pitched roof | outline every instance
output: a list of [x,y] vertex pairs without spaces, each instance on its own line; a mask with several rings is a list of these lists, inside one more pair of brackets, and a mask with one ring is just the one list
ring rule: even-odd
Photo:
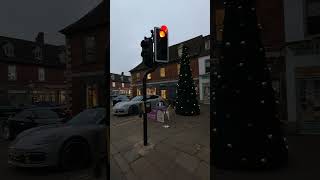
[[[187,40],[171,46],[169,48],[169,63],[174,63],[178,61],[179,61],[178,49],[184,45],[188,47],[189,49],[189,55],[192,57],[196,57],[202,55],[204,50],[204,39],[208,36],[204,37],[201,35],[188,40]],[[142,62],[134,68],[129,71],[129,72],[133,72],[143,70],[147,68]],[[207,53],[206,51],[207,54],[210,53],[210,49]]]
[[89,12],[84,16],[74,23],[70,25],[59,31],[60,32],[65,35],[70,34],[84,30],[96,27],[96,26],[107,25],[108,20],[107,17],[107,11],[105,11],[105,5],[104,1],[99,4],[99,5]]
[[[36,42],[19,39],[8,37],[0,36],[0,61],[3,62],[11,62],[29,64],[39,64],[47,66],[64,66],[64,63],[61,62],[59,58],[59,54],[63,52],[65,50],[64,46],[59,46],[47,44],[40,44]],[[12,44],[14,49],[14,56],[12,57],[7,57],[4,52],[2,45],[3,45],[8,42]],[[35,59],[33,52],[34,48],[38,47],[38,46],[42,48],[43,52],[43,56],[42,60],[39,60]]]
[[131,83],[130,82],[130,76],[124,75],[123,75],[123,82],[121,78],[122,76],[121,74],[110,73],[110,76],[114,75],[114,80],[113,81],[112,79],[111,77],[111,79],[112,81],[117,82]]

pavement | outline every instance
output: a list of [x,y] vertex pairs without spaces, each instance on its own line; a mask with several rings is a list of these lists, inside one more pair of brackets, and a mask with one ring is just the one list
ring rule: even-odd
[[188,117],[176,115],[176,118],[170,122],[170,128],[164,128],[162,123],[157,122],[150,120],[148,122],[148,146],[143,145],[143,120],[137,116],[129,117],[129,121],[127,117],[111,117],[111,143],[110,147],[111,151],[111,174],[110,176],[112,180],[173,180],[177,179],[192,180],[209,180],[210,135],[209,130],[210,120],[209,105],[201,105],[201,114],[198,116],[188,116]]

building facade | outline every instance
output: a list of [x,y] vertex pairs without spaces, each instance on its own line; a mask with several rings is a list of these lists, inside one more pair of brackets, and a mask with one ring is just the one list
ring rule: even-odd
[[320,2],[315,0],[284,0],[285,27],[286,51],[286,60],[287,92],[287,102],[289,127],[291,133],[320,133],[320,120],[319,116],[320,98],[320,50]]
[[105,106],[107,97],[105,69],[106,63],[106,55],[107,29],[108,21],[106,15],[105,7],[104,3],[101,3],[78,21],[68,26],[59,32],[65,35],[66,39],[67,54],[68,94],[68,99],[69,109],[73,115],[77,114],[87,108],[99,106]]
[[110,92],[111,96],[115,96],[122,95],[131,96],[131,77],[129,76],[124,75],[123,71],[122,74],[120,74],[110,73]]
[[44,40],[44,33],[40,32],[34,41],[30,41],[0,36],[0,103],[4,105],[28,105],[43,102],[58,104],[64,104],[65,102],[66,91],[65,82],[65,47],[46,44]]
[[[173,100],[176,96],[176,86],[178,82],[180,70],[180,64],[179,59],[182,54],[182,46],[185,45],[189,48],[190,62],[190,66],[192,73],[193,78],[196,86],[196,91],[199,97],[199,69],[198,58],[201,52],[201,44],[203,41],[203,36],[199,36],[194,38],[175,45],[169,47],[169,63],[161,65],[153,72],[147,76],[147,95],[159,95],[163,98]],[[142,95],[142,80],[147,68],[141,63],[130,71],[132,79],[132,96]]]

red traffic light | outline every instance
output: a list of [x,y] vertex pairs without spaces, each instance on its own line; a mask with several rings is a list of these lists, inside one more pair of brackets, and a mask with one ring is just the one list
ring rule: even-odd
[[163,25],[164,26],[161,26],[159,34],[160,37],[163,38],[166,36],[168,30],[167,26]]

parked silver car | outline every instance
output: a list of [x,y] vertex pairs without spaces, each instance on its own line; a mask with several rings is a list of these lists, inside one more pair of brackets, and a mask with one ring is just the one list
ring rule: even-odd
[[[140,110],[140,106],[143,102],[143,96],[137,96],[135,97],[129,101],[125,102],[120,102],[115,105],[112,109],[113,115],[135,115],[139,114]],[[157,106],[155,105],[162,99],[160,96],[156,95],[149,95],[151,96],[147,96],[147,102],[151,102],[151,107]]]
[[73,169],[88,166],[92,160],[98,160],[101,156],[105,157],[106,153],[106,113],[105,108],[94,108],[85,110],[74,117],[64,124],[56,124],[38,127],[37,127],[24,131],[18,135],[14,141],[10,144],[8,152],[8,163],[11,165],[21,167],[37,167],[58,166],[64,169]]

